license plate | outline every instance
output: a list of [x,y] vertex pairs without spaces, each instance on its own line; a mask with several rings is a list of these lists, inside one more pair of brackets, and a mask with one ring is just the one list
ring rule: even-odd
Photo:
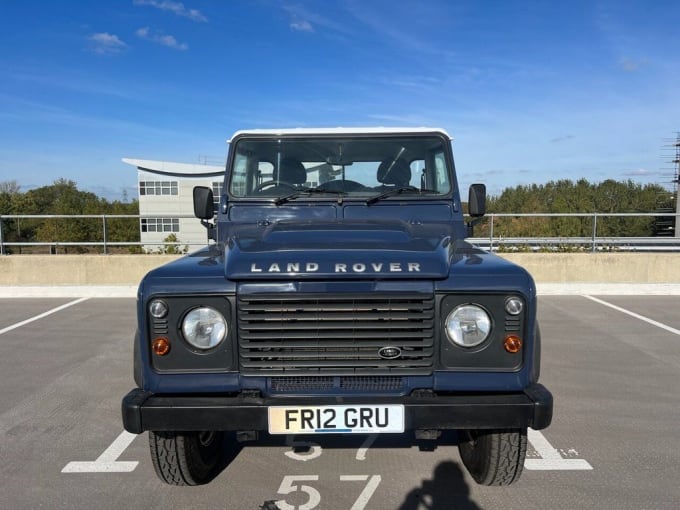
[[404,405],[362,405],[358,406],[344,405],[332,405],[328,406],[303,406],[299,407],[279,406],[268,407],[269,434],[275,434],[361,433],[399,433],[404,432]]

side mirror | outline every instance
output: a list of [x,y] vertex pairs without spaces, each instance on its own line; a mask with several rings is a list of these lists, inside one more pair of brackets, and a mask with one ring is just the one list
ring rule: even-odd
[[480,218],[486,214],[486,188],[484,184],[478,184],[472,184],[469,189],[468,208],[468,212],[471,217]]
[[204,220],[211,220],[214,216],[213,192],[210,188],[202,186],[196,186],[193,190],[193,195],[194,215],[198,218]]

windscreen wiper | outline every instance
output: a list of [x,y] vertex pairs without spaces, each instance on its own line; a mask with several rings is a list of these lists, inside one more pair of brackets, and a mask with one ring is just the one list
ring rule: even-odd
[[367,199],[365,203],[366,205],[370,205],[385,198],[403,193],[436,193],[436,190],[424,189],[419,189],[415,187],[411,186],[402,186],[400,187],[393,188],[374,196]]
[[301,189],[284,196],[277,198],[274,202],[275,205],[280,205],[304,195],[321,194],[332,194],[341,195],[345,192],[332,190],[327,190],[320,187],[315,187],[313,188],[307,188]]

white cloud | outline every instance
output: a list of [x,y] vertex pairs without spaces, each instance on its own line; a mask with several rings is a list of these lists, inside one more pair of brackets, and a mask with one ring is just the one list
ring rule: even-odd
[[294,19],[290,24],[290,28],[295,31],[306,32],[312,32],[314,31],[313,27],[309,21],[303,20],[298,20]]
[[92,46],[92,51],[99,54],[117,54],[128,46],[117,36],[106,32],[105,32],[103,33],[97,33],[91,34],[88,38]]
[[652,172],[648,170],[643,168],[642,168],[631,170],[622,174],[627,177],[638,177],[656,175],[659,173],[657,172]]
[[347,35],[351,33],[350,27],[345,24],[314,12],[307,9],[301,5],[298,4],[294,5],[282,5],[282,9],[287,12],[291,20],[290,25],[292,29],[295,29],[294,24],[298,24],[303,27],[307,25],[314,31],[315,27],[321,27],[324,33],[330,32]]
[[141,27],[134,33],[139,37],[176,50],[184,51],[188,49],[188,45],[185,43],[180,43],[173,35],[167,35],[157,31],[153,31],[148,27]]
[[387,10],[373,2],[349,2],[344,4],[345,10],[369,31],[374,37],[407,50],[411,55],[423,54],[429,58],[436,58],[443,59],[456,58],[446,48],[434,42],[426,27],[421,26],[422,20],[428,19],[422,12],[425,6],[419,6],[418,16],[403,9],[413,9],[406,4],[400,8],[398,3],[394,2],[394,8]]
[[153,7],[162,10],[169,11],[179,16],[187,18],[197,22],[207,22],[209,19],[198,10],[186,8],[183,3],[170,0],[134,0],[134,5],[144,6],[144,5]]
[[550,140],[551,143],[559,143],[571,140],[575,138],[574,135],[572,135],[568,134],[563,136],[557,137]]

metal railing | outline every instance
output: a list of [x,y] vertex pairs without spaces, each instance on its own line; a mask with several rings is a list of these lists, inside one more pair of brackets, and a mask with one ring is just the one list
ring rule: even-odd
[[[198,247],[206,245],[206,240],[198,241],[156,241],[152,240],[128,241],[110,241],[109,221],[114,220],[135,219],[137,228],[139,229],[140,220],[146,218],[157,218],[161,215],[163,218],[178,219],[188,218],[198,221],[193,215],[168,215],[164,214],[146,215],[133,215],[127,214],[115,215],[100,214],[96,215],[0,215],[0,255],[7,254],[7,247],[49,247],[53,253],[58,253],[59,248],[74,247],[78,246],[85,247],[96,247],[101,248],[104,254],[108,254],[111,247],[139,247],[141,253],[143,248],[154,246],[162,247],[166,250],[171,247]],[[64,241],[57,238],[47,241],[6,241],[7,233],[5,229],[5,223],[9,220],[26,220],[30,221],[43,220],[59,220],[57,219],[70,220],[92,219],[101,221],[101,229],[98,236],[99,240]],[[158,232],[167,236],[174,232]]]
[[[468,239],[473,243],[492,251],[557,251],[566,247],[576,250],[595,252],[605,250],[630,251],[680,251],[680,237],[668,237],[664,236],[644,237],[602,236],[598,235],[598,228],[604,218],[647,217],[673,217],[674,213],[501,213],[491,213],[486,215],[483,226],[477,226],[477,232],[483,228],[488,228],[488,234]],[[200,247],[206,244],[205,238],[201,240],[180,240],[176,242],[141,241],[110,241],[110,221],[122,219],[136,219],[138,227],[141,219],[159,217],[159,215],[103,215],[0,215],[0,255],[6,254],[9,247],[20,247],[44,246],[49,247],[56,253],[60,247],[84,246],[101,248],[104,254],[108,254],[111,247],[140,247],[157,246],[165,248],[181,246]],[[64,241],[56,238],[45,241],[8,241],[5,225],[9,220],[17,220],[17,229],[21,220],[56,220],[59,219],[67,220],[84,219],[93,219],[101,222],[101,230],[98,231],[97,240],[75,241]],[[504,236],[498,224],[501,218],[583,218],[592,220],[590,236],[528,236],[524,237]],[[162,214],[163,218],[181,219],[188,218],[198,221],[191,215],[168,215]],[[162,232],[169,235],[173,232]]]
[[[488,227],[488,236],[469,238],[470,241],[479,246],[494,251],[502,250],[513,251],[523,250],[528,251],[557,251],[566,247],[574,249],[580,248],[595,252],[605,250],[628,251],[680,251],[680,237],[670,235],[663,235],[639,237],[625,236],[598,236],[598,226],[603,218],[614,218],[653,217],[673,218],[675,213],[490,213],[485,216]],[[590,219],[592,224],[589,236],[539,236],[523,237],[499,235],[495,230],[496,218],[579,218]]]

